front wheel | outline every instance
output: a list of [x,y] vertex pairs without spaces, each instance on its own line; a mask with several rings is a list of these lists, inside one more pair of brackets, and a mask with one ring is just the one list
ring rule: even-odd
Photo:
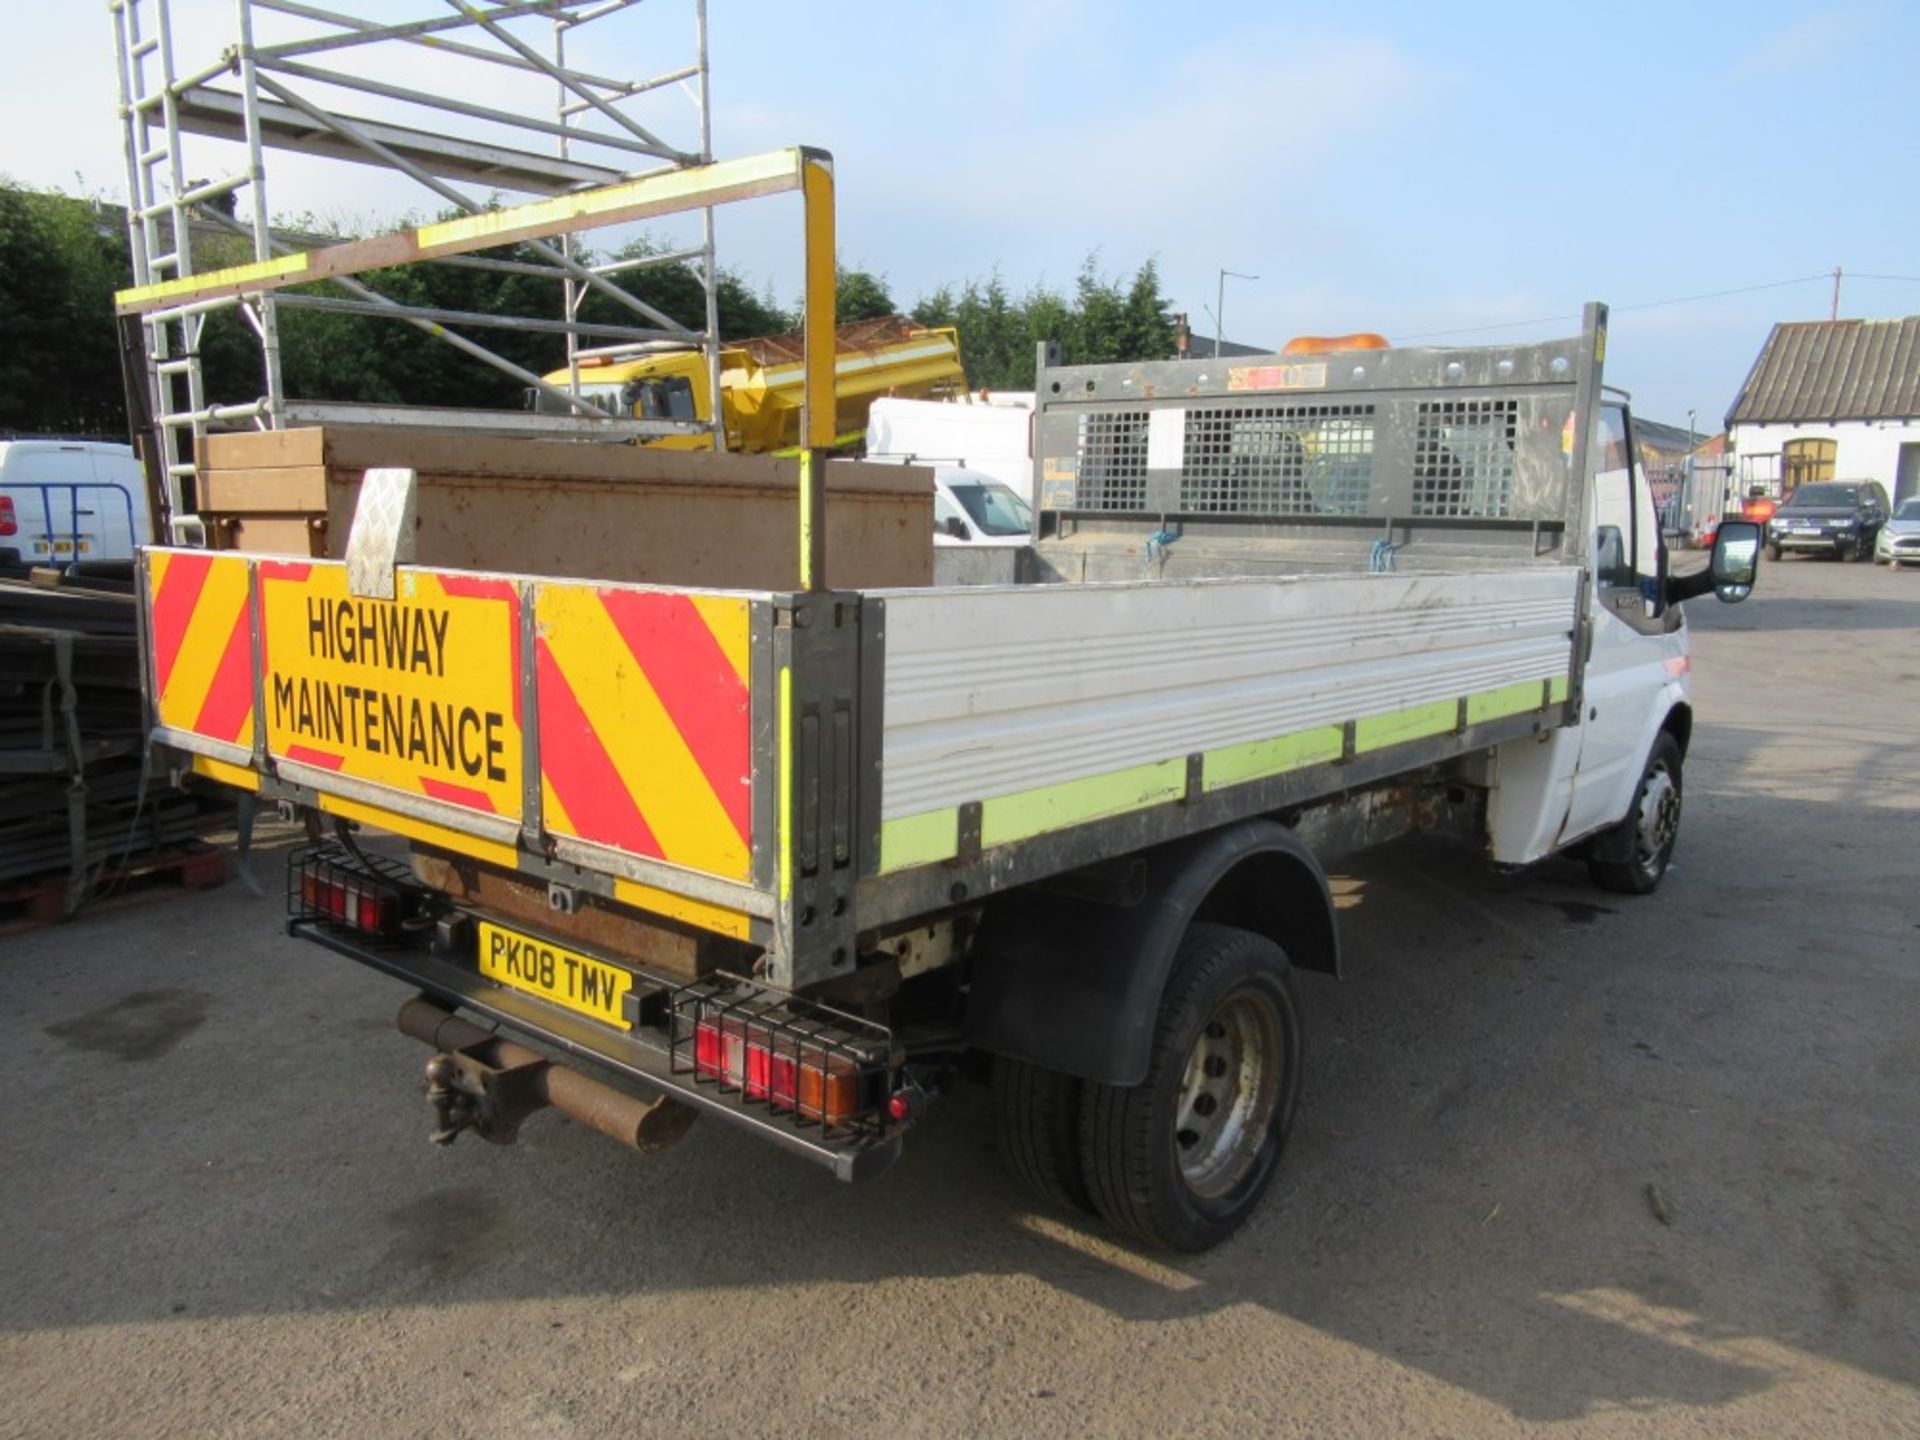
[[1271,1181],[1298,1106],[1302,1074],[1301,1027],[1286,954],[1277,944],[1249,931],[1195,922],[1182,939],[1163,995],[1147,1076],[1139,1086],[1084,1085],[1080,1128],[1081,1168],[1093,1206],[1109,1223],[1151,1244],[1194,1253],[1225,1240],[1249,1216]]
[[1682,754],[1678,743],[1670,733],[1662,732],[1655,742],[1635,796],[1633,807],[1620,825],[1631,832],[1630,858],[1622,860],[1589,860],[1591,877],[1603,888],[1622,894],[1645,895],[1656,889],[1667,871],[1676,842],[1682,809]]

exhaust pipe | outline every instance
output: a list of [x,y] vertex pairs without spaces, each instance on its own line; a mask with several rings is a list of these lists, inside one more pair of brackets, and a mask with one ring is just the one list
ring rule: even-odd
[[437,1053],[427,1062],[428,1095],[436,1111],[435,1143],[447,1144],[467,1127],[494,1143],[512,1143],[523,1120],[547,1106],[642,1154],[664,1150],[680,1140],[697,1117],[697,1111],[663,1093],[651,1099],[636,1098],[463,1019],[423,996],[403,1004],[395,1022],[402,1033],[432,1046]]

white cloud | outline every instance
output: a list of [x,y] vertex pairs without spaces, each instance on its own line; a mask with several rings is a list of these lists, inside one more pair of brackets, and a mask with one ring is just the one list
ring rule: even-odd
[[1736,59],[1732,69],[1735,76],[1751,78],[1780,75],[1817,68],[1836,57],[1855,37],[1864,32],[1872,16],[1868,6],[1848,5],[1817,9],[1759,39]]

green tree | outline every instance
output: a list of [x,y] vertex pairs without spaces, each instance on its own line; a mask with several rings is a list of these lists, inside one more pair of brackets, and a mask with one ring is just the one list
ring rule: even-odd
[[[112,294],[129,279],[127,244],[119,211],[81,198],[29,192],[0,180],[0,429],[125,435],[127,429]],[[1100,272],[1097,255],[1088,255],[1068,296],[1039,283],[1015,299],[999,272],[930,290],[911,310],[918,324],[957,327],[970,384],[997,390],[1031,387],[1036,341],[1057,341],[1068,363],[1156,359],[1172,353],[1172,330],[1154,261],[1143,262],[1126,285]],[[279,308],[283,374],[291,397],[441,406],[515,408],[524,383],[396,319],[287,305]],[[424,264],[370,273],[364,281],[395,300],[445,310],[548,319],[561,314],[561,286],[556,277],[442,264]],[[207,396],[217,403],[250,401],[264,389],[257,339],[232,308],[208,314],[198,343]],[[727,341],[787,332],[800,323],[767,288],[723,268],[716,282],[720,332]],[[704,299],[696,271],[682,261],[626,271],[619,281],[645,302],[692,330],[704,327]],[[548,373],[564,364],[564,339],[543,330],[450,325],[531,372]],[[837,275],[837,304],[842,321],[893,314],[899,309],[882,275],[844,268]],[[195,229],[195,258],[202,271],[252,258],[245,238]],[[587,292],[577,312],[589,323],[646,329],[650,321],[598,291]],[[645,236],[616,252],[616,258],[656,257],[665,247]],[[510,245],[484,253],[498,260],[538,261],[531,248]],[[341,288],[321,283],[303,293],[339,297]],[[309,246],[337,237],[307,232],[298,241]],[[305,232],[330,228],[308,218],[295,223]],[[597,258],[584,245],[575,248],[583,264]]]
[[941,285],[928,295],[921,298],[910,312],[910,316],[918,325],[928,328],[939,328],[950,327],[955,323],[956,303],[952,288],[947,285]]
[[126,423],[112,295],[128,281],[126,237],[116,213],[87,201],[61,195],[29,192],[9,183],[0,185],[0,429],[45,433],[125,434]]
[[899,312],[883,278],[865,271],[842,266],[836,269],[835,303],[838,324],[887,317]]
[[1071,299],[1038,284],[1017,301],[1011,299],[997,270],[983,281],[967,280],[956,293],[950,286],[940,286],[917,302],[912,317],[922,325],[952,325],[959,330],[962,357],[971,386],[993,389],[1027,389],[1033,386],[1036,343],[1046,340],[1059,344],[1066,364],[1165,359],[1173,353],[1174,333],[1153,261],[1143,262],[1126,288],[1099,272],[1096,255],[1089,255],[1080,269]]

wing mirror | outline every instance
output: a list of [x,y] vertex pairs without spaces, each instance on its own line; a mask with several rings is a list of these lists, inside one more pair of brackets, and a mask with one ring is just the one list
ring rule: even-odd
[[949,515],[945,522],[945,533],[952,538],[964,541],[970,539],[971,531],[964,519],[955,515]]
[[1723,519],[1718,528],[1711,555],[1709,570],[1715,595],[1724,602],[1735,603],[1745,599],[1751,592],[1756,580],[1763,534],[1763,525],[1747,520]]

